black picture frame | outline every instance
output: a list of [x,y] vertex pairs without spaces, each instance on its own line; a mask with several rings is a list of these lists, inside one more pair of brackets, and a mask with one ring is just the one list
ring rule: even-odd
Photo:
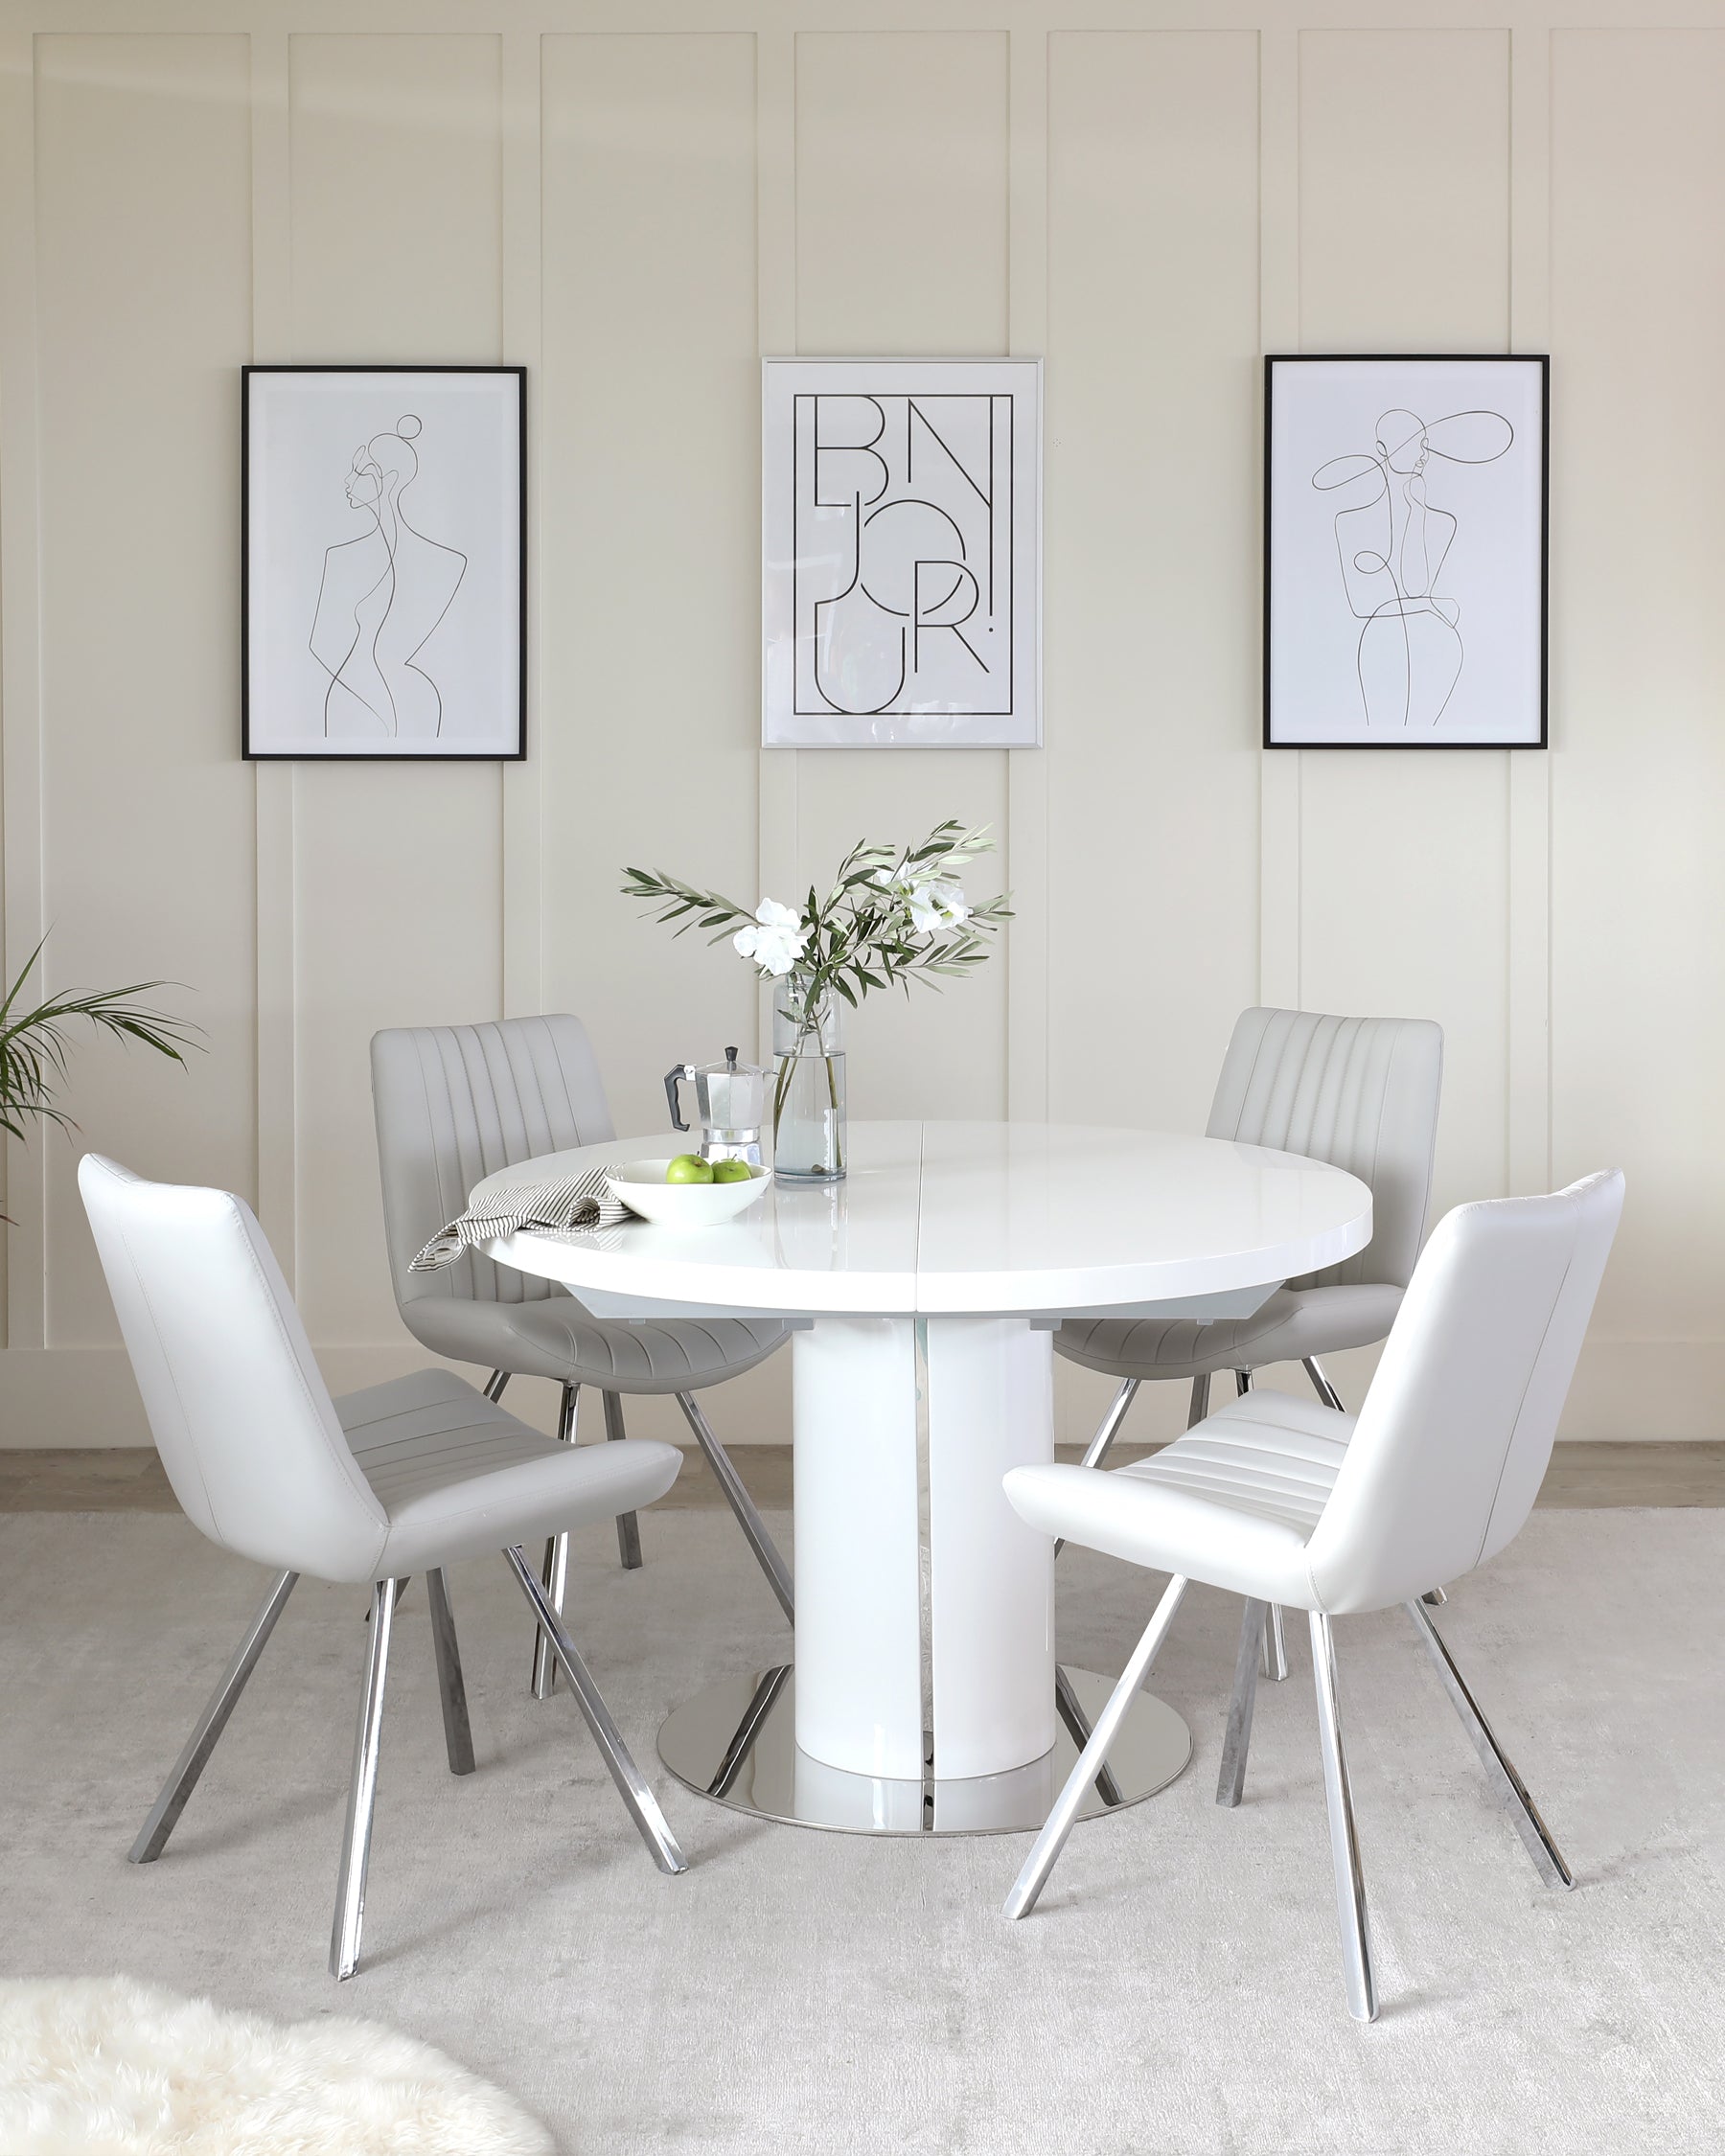
[[[1550,745],[1550,516],[1551,361],[1549,354],[1269,354],[1264,356],[1262,619],[1262,745],[1267,749],[1353,749],[1424,752],[1467,749],[1547,749]],[[1424,730],[1400,737],[1278,738],[1275,703],[1276,643],[1276,585],[1275,476],[1276,455],[1275,419],[1276,371],[1318,365],[1369,368],[1504,367],[1537,371],[1538,452],[1537,507],[1538,522],[1537,728],[1523,735],[1433,739]],[[1370,716],[1361,672],[1361,693]]]
[[[250,363],[241,366],[241,751],[242,760],[258,762],[519,762],[527,755],[528,554],[528,459],[526,366],[513,364],[408,362]],[[253,681],[254,632],[253,463],[253,384],[260,377],[423,377],[429,384],[452,377],[486,377],[514,381],[515,393],[510,402],[516,451],[517,489],[512,524],[516,551],[515,602],[505,611],[514,632],[514,682],[507,707],[514,713],[514,735],[494,748],[402,748],[264,746],[254,738]]]

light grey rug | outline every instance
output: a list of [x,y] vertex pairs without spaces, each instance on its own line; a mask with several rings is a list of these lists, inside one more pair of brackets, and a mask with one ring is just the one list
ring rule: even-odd
[[[1193,1722],[1195,1764],[1163,1798],[1076,1832],[1037,1914],[1011,1927],[997,1913],[1026,1845],[1016,1840],[874,1842],[767,1827],[696,1800],[658,1770],[653,1733],[666,1709],[712,1676],[781,1656],[786,1633],[727,1514],[644,1516],[645,1570],[621,1574],[609,1533],[582,1538],[571,1601],[575,1631],[693,1861],[679,1880],[652,1869],[565,1697],[538,1706],[525,1693],[528,1633],[518,1591],[495,1560],[453,1574],[481,1771],[458,1782],[445,1769],[423,1588],[398,1617],[362,1975],[338,1990],[323,1970],[363,1635],[360,1595],[303,1583],[165,1859],[138,1870],[124,1851],[265,1582],[172,1517],[38,1515],[0,1519],[1,1976],[125,1974],[286,2019],[362,2015],[436,2046],[550,2122],[567,2150],[1066,2156],[1066,2151],[1621,2155],[1725,2149],[1725,1709],[1719,1604],[1725,1513],[1542,1513],[1499,1564],[1464,1584],[1440,1620],[1580,1878],[1569,1896],[1540,1887],[1403,1617],[1340,1625],[1343,1691],[1385,2013],[1366,2030],[1345,2013],[1304,1632],[1287,1686],[1261,1688],[1247,1802],[1225,1814],[1211,1800],[1238,1606],[1194,1590],[1153,1684]],[[1117,1669],[1161,1583],[1075,1550],[1061,1562],[1062,1654],[1081,1665]]]

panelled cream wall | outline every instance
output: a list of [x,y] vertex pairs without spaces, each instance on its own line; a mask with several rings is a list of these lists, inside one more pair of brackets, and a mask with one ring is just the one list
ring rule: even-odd
[[[209,1038],[189,1074],[96,1047],[76,1066],[81,1137],[149,1172],[253,1193],[337,1387],[410,1363],[382,1269],[365,1044],[377,1025],[569,1007],[594,1029],[621,1128],[658,1128],[664,1067],[754,1037],[756,999],[741,965],[641,923],[614,893],[621,862],[657,862],[737,892],[791,891],[860,834],[909,835],[943,814],[994,824],[1020,915],[1002,962],[942,998],[869,1007],[852,1028],[854,1111],[1199,1125],[1233,1014],[1254,999],[1437,1016],[1449,1038],[1439,1203],[1624,1165],[1632,1200],[1568,1427],[1574,1436],[1718,1436],[1725,1245],[1714,1077],[1725,1042],[1720,969],[1725,447],[1710,417],[1725,332],[1725,0],[1689,0],[1644,29],[1628,0],[1499,6],[1132,0],[714,5],[707,0],[359,0],[319,14],[308,0],[6,0],[0,11],[0,527],[6,955],[14,970],[46,929],[55,984],[170,975]],[[1554,354],[1552,754],[1265,755],[1257,748],[1259,355],[1266,350],[1550,350]],[[517,360],[530,367],[532,755],[521,767],[247,767],[238,762],[238,365],[246,360]],[[1046,353],[1046,750],[1006,753],[760,753],[756,733],[758,360],[760,353]],[[71,1146],[12,1147],[0,1434],[8,1444],[131,1442],[144,1435],[72,1183]],[[722,1403],[728,1434],[783,1436],[787,1371],[771,1365]],[[1104,1388],[1063,1391],[1063,1435],[1081,1434]]]

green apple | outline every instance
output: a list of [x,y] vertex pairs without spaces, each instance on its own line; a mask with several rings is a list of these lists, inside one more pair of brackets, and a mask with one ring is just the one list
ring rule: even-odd
[[715,1179],[712,1165],[697,1156],[686,1154],[675,1158],[668,1163],[665,1179],[667,1184],[710,1184]]
[[725,1158],[712,1162],[712,1181],[716,1183],[729,1183],[751,1180],[752,1172],[748,1163],[745,1159]]

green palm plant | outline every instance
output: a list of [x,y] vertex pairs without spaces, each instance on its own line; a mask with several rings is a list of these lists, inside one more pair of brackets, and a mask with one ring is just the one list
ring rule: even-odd
[[83,1021],[115,1038],[142,1044],[182,1065],[198,1029],[168,1013],[131,999],[169,984],[151,979],[108,990],[73,992],[53,996],[28,1011],[20,1007],[23,989],[44,948],[40,942],[0,1002],[0,1131],[18,1138],[26,1137],[33,1118],[71,1131],[77,1127],[54,1097],[67,1076],[73,1021]]

